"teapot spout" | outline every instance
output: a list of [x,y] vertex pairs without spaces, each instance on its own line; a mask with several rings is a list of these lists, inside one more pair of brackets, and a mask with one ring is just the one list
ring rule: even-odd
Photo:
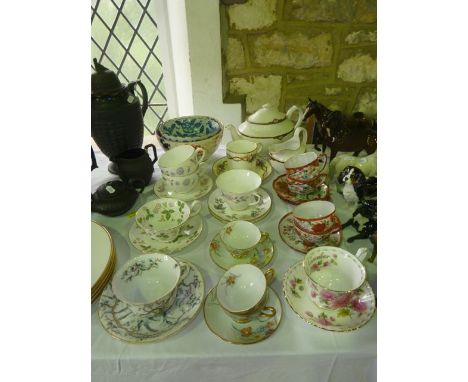
[[230,131],[233,142],[235,140],[241,139],[237,131],[237,129],[234,125],[230,124],[229,124],[225,126],[225,129],[228,129]]

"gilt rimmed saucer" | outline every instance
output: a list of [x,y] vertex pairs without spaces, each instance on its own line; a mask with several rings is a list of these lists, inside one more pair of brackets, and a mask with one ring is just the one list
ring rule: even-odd
[[371,287],[366,281],[358,291],[356,297],[351,300],[347,305],[335,310],[319,308],[313,301],[311,297],[308,295],[311,291],[306,282],[307,278],[302,265],[302,261],[299,261],[288,269],[283,278],[283,292],[286,299],[292,310],[301,318],[308,323],[325,330],[339,332],[343,332],[355,330],[366,324],[372,317],[375,311],[375,297]]
[[296,205],[309,201],[316,200],[328,200],[330,196],[330,188],[326,183],[322,183],[317,186],[314,191],[308,194],[303,196],[299,195],[295,195],[290,192],[288,186],[286,179],[287,176],[285,174],[276,178],[273,182],[272,186],[279,198],[288,203]]
[[134,343],[140,343],[160,341],[180,331],[194,319],[198,313],[202,304],[204,293],[204,281],[202,275],[196,266],[188,262],[184,262],[190,267],[189,273],[179,286],[177,292],[174,304],[164,313],[143,315],[134,314],[127,304],[117,299],[113,292],[110,283],[106,288],[101,296],[99,303],[99,318],[105,330],[112,336],[123,341]]
[[203,230],[203,220],[199,214],[188,219],[186,223],[181,227],[180,232],[177,238],[171,242],[163,242],[151,237],[140,227],[139,227],[135,221],[129,231],[129,238],[134,247],[144,253],[150,253],[157,252],[167,254],[169,254],[180,251],[196,240]]
[[168,197],[178,199],[186,202],[195,200],[201,198],[206,195],[210,192],[212,188],[214,183],[210,176],[206,174],[202,174],[204,175],[200,175],[200,180],[198,185],[192,190],[186,193],[179,193],[168,191],[165,188],[164,182],[161,178],[157,180],[155,184],[153,189],[155,194],[160,198],[166,198]]
[[211,258],[216,265],[225,270],[227,270],[235,265],[242,264],[251,264],[257,266],[258,268],[262,268],[269,264],[273,257],[274,251],[274,246],[271,238],[267,236],[251,250],[251,254],[247,257],[243,258],[234,258],[221,240],[220,233],[219,233],[211,240],[209,247],[209,253]]
[[333,233],[326,235],[322,235],[321,240],[311,245],[306,245],[296,232],[293,217],[293,212],[288,213],[282,217],[278,225],[278,228],[281,239],[291,248],[300,252],[305,253],[316,247],[323,246],[339,246],[342,239],[342,234],[341,223],[338,217],[335,215],[335,223],[331,230]]
[[[272,172],[272,167],[268,159],[258,158],[256,161],[255,169],[252,170],[261,176],[262,180],[265,180]],[[228,164],[228,157],[222,157],[215,161],[212,167],[213,174],[217,177],[218,176],[229,169]]]
[[280,298],[272,288],[268,288],[268,297],[266,305],[274,307],[276,311],[275,316],[267,318],[265,317],[259,317],[245,324],[239,324],[235,322],[227,315],[219,304],[216,295],[216,286],[210,290],[205,299],[203,306],[204,318],[206,324],[213,334],[225,341],[234,344],[253,344],[264,340],[271,336],[277,329],[282,319],[282,308]]
[[272,202],[270,197],[266,190],[259,188],[257,191],[261,198],[258,204],[241,211],[232,210],[225,200],[220,189],[218,188],[210,194],[208,201],[208,208],[211,214],[217,219],[223,222],[230,222],[236,220],[243,220],[253,222],[259,221],[267,215],[270,211],[272,206]]

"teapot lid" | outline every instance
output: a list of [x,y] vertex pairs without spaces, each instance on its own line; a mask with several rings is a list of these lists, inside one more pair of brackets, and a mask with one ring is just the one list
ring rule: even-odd
[[270,104],[265,104],[253,114],[249,116],[247,120],[251,123],[258,124],[273,124],[281,122],[286,119],[286,114],[282,113],[277,109]]
[[95,192],[91,196],[91,208],[93,212],[97,212],[109,216],[118,216],[128,211],[135,203],[138,197],[138,192],[129,185],[119,180],[112,180],[114,181],[109,181],[99,186]]
[[93,95],[115,94],[121,91],[124,87],[120,82],[116,73],[108,69],[98,62],[96,58],[93,59],[95,71],[91,76],[91,91]]

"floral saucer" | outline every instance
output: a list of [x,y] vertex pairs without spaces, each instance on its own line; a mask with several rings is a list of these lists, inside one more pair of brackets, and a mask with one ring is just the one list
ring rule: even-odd
[[213,186],[213,181],[209,175],[204,174],[200,176],[200,180],[199,185],[189,192],[185,193],[180,193],[172,192],[165,190],[165,186],[162,178],[157,180],[154,186],[154,193],[160,198],[166,198],[168,197],[177,199],[188,202],[194,200],[199,199],[209,193]]
[[[289,212],[281,219],[278,225],[279,233],[282,240],[290,247],[300,252],[305,253],[316,247],[323,246],[339,246],[342,239],[342,229],[340,228],[338,231],[328,235],[323,235],[322,240],[310,246],[305,244],[296,232],[294,225],[293,216],[292,212]],[[335,216],[335,223],[331,230],[341,227],[341,222],[337,216]]]
[[[256,161],[256,167],[253,171],[257,173],[257,174],[261,176],[262,180],[264,180],[270,175],[272,171],[272,167],[268,159],[258,158]],[[212,168],[213,174],[217,177],[222,173],[228,170],[228,157],[222,157],[214,162]]]
[[135,221],[130,229],[129,234],[130,241],[134,247],[144,253],[151,253],[155,252],[169,254],[180,251],[189,245],[198,238],[203,229],[203,222],[200,215],[196,215],[196,216],[189,218],[186,223],[182,226],[178,237],[173,242],[162,242],[152,238],[140,227],[139,227]]
[[273,258],[274,250],[273,242],[269,236],[265,236],[265,239],[261,240],[252,251],[253,256],[237,259],[232,256],[223,243],[220,237],[220,233],[218,233],[211,242],[209,248],[209,254],[214,263],[224,270],[227,270],[233,266],[239,264],[251,264],[256,266],[262,268],[269,264],[272,258]]
[[282,315],[282,308],[280,298],[272,288],[268,288],[268,299],[266,305],[274,307],[276,311],[276,316],[268,318],[260,317],[245,324],[239,324],[235,322],[227,315],[219,304],[216,295],[216,287],[211,289],[205,299],[203,307],[205,322],[210,330],[218,337],[225,341],[235,344],[251,344],[259,342],[271,336],[277,329],[281,321]]
[[179,286],[174,304],[165,312],[160,314],[138,315],[132,312],[127,304],[117,299],[112,290],[111,284],[107,286],[102,295],[99,302],[99,318],[105,330],[112,336],[123,341],[134,343],[140,343],[160,341],[178,332],[191,322],[195,318],[201,307],[204,294],[204,281],[201,273],[192,263],[185,262],[190,268],[189,273]]
[[308,295],[311,292],[306,282],[307,277],[303,269],[301,260],[288,269],[283,278],[283,293],[288,303],[294,312],[305,321],[310,324],[326,330],[340,332],[356,330],[366,324],[372,317],[375,311],[375,297],[371,287],[368,282],[365,282],[358,292],[357,296],[345,306],[337,310],[325,309],[319,308]]
[[330,191],[329,186],[325,183],[320,183],[314,191],[307,195],[303,196],[295,195],[290,192],[288,186],[286,179],[286,174],[280,176],[273,181],[273,188],[277,194],[279,198],[288,203],[296,205],[300,204],[304,202],[315,200],[328,200],[330,195]]
[[208,208],[211,214],[217,219],[223,222],[230,222],[236,220],[243,220],[253,222],[258,221],[266,216],[270,212],[272,204],[271,198],[267,192],[260,187],[257,192],[261,197],[260,203],[241,211],[236,211],[231,209],[225,200],[220,189],[217,189],[210,194],[208,201]]

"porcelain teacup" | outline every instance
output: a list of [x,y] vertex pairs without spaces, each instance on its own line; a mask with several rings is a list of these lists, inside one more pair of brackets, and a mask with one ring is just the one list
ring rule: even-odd
[[228,161],[228,169],[241,169],[254,170],[256,167],[256,161],[257,155],[261,152],[263,145],[260,143],[253,142],[248,140],[241,139],[232,141],[227,144],[226,149]]
[[198,169],[196,171],[190,174],[185,175],[181,176],[174,176],[162,175],[162,181],[163,179],[165,189],[169,192],[178,193],[187,193],[194,189],[199,183],[199,179],[200,175]]
[[136,224],[143,229],[147,234],[153,238],[163,242],[169,242],[174,240],[178,237],[181,227],[189,218],[198,214],[201,209],[201,204],[197,199],[190,204],[180,200],[171,198],[159,198],[151,201],[143,205],[136,213]]
[[157,314],[165,311],[171,307],[175,300],[177,292],[177,288],[189,272],[189,267],[184,263],[179,262],[167,255],[159,254],[145,254],[131,259],[124,264],[115,274],[112,281],[112,290],[118,299],[128,304],[130,309],[136,314],[142,315],[149,314]]
[[237,259],[247,257],[252,254],[252,250],[264,239],[268,236],[267,232],[262,234],[256,225],[250,222],[240,220],[238,221],[234,221],[229,223],[224,226],[220,234],[221,240],[232,256]]
[[294,225],[302,230],[315,235],[321,235],[329,232],[335,224],[335,205],[328,201],[320,200],[316,200],[303,203],[295,207],[293,211],[293,215]]
[[315,191],[316,188],[326,180],[327,176],[326,174],[320,174],[308,181],[303,181],[293,178],[287,176],[286,179],[288,188],[291,194],[295,195],[299,197],[304,196],[304,198],[309,194]]
[[294,156],[288,159],[284,164],[286,171],[286,175],[291,178],[302,181],[306,181],[310,180],[314,178],[322,172],[326,165],[327,161],[327,156],[323,153],[318,155],[314,152],[307,152]]
[[327,232],[323,234],[314,234],[310,232],[302,230],[302,229],[295,225],[294,226],[295,231],[296,233],[305,245],[309,246],[314,245],[319,242],[323,242],[326,238],[335,233],[341,230],[341,225],[339,224]]
[[253,171],[240,169],[235,169],[233,170],[229,170],[219,175],[216,181],[216,185],[221,191],[227,203],[232,210],[244,210],[251,206],[258,204],[261,200],[261,196],[256,192],[260,186],[262,181],[261,177]]
[[203,160],[205,156],[205,150],[199,147],[195,148],[190,145],[180,145],[169,150],[160,157],[157,163],[163,175],[170,176],[182,176],[194,173],[198,169],[199,165]]
[[276,314],[276,308],[269,306],[265,306],[268,296],[268,291],[267,286],[274,280],[274,270],[270,268],[263,273],[259,268],[249,264],[240,264],[232,267],[224,273],[217,285],[216,290],[216,294],[219,304],[228,316],[238,323],[246,323],[258,317],[274,317]]
[[340,309],[354,303],[353,300],[357,290],[363,285],[366,279],[366,270],[362,263],[367,255],[367,248],[360,248],[355,255],[341,248],[328,246],[324,246],[315,248],[308,252],[303,262],[303,267],[307,277],[307,283],[310,289],[310,296],[313,302],[321,308],[332,309]]

